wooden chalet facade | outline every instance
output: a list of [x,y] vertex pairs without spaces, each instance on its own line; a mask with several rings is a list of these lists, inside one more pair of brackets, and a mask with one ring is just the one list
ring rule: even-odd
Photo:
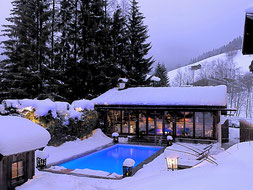
[[50,135],[45,129],[38,125],[26,119],[18,117],[12,116],[0,116],[0,190],[11,190],[15,189],[15,187],[24,183],[29,179],[32,179],[35,173],[35,150],[45,147],[50,139]]
[[[116,132],[123,136],[128,136],[132,135],[141,138],[149,136],[150,137],[164,137],[171,134],[176,139],[189,139],[218,141],[220,131],[219,126],[221,112],[226,111],[226,88],[219,86],[217,87],[198,87],[158,88],[137,88],[134,90],[128,89],[112,92],[108,92],[95,99],[95,109],[99,112],[101,120],[100,123],[105,133],[109,134]],[[208,104],[208,97],[217,98],[223,101]],[[137,95],[139,96],[138,101],[135,101]],[[154,97],[149,101],[149,96],[153,96]],[[120,96],[120,100],[118,102],[118,96]],[[135,100],[131,101],[131,96]],[[209,94],[213,92],[213,96]],[[156,102],[155,98],[159,98]]]
[[6,156],[1,155],[0,164],[0,189],[3,190],[7,190],[14,189],[15,187],[24,183],[29,179],[32,179],[35,173],[35,151],[33,150],[34,151],[30,151],[22,153]]

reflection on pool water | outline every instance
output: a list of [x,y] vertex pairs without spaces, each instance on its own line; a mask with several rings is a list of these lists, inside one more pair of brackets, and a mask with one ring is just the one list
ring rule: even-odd
[[161,147],[142,146],[134,145],[128,145],[118,144],[113,146],[91,154],[75,159],[59,165],[69,169],[83,169],[100,170],[105,171],[111,173],[123,174],[123,170],[122,167],[123,163],[126,158],[130,158],[134,160],[135,162],[135,166],[139,164],[148,158],[161,149],[163,148]]

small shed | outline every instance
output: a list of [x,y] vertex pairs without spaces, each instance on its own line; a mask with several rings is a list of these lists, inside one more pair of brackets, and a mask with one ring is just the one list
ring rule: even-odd
[[35,150],[45,147],[50,139],[50,134],[42,127],[38,125],[27,119],[15,116],[0,116],[0,190],[7,190],[14,189],[15,187],[24,183],[29,179],[32,179],[35,173]]

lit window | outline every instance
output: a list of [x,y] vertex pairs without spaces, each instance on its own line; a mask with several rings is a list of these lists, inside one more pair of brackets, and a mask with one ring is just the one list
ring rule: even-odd
[[12,179],[15,179],[23,176],[24,174],[23,165],[23,161],[20,161],[12,163]]

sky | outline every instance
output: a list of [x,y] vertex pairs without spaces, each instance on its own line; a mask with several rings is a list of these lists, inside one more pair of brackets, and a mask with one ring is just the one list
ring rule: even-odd
[[[154,58],[156,62],[164,63],[169,70],[188,63],[190,59],[196,57],[205,52],[224,45],[231,41],[236,37],[243,35],[244,22],[245,16],[245,9],[252,5],[253,1],[251,0],[138,0],[141,12],[143,12],[145,17],[145,24],[148,25],[149,33],[148,31],[149,37],[148,41],[152,43],[152,48],[148,54]],[[9,11],[11,8],[10,0],[1,0],[0,5],[0,23],[1,25],[5,23],[5,18],[9,16]],[[2,41],[4,37],[0,37],[0,41]]]

